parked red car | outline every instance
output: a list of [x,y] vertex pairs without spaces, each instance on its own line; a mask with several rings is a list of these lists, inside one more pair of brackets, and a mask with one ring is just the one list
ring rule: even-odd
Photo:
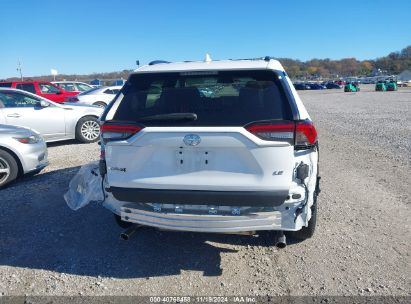
[[32,93],[48,99],[55,102],[64,102],[65,98],[69,96],[73,96],[78,94],[78,92],[72,92],[66,91],[58,86],[46,81],[13,81],[11,82],[0,82],[0,87],[5,87],[14,88],[30,92]]
[[342,80],[338,80],[333,82],[339,85],[345,85],[346,83],[347,82]]

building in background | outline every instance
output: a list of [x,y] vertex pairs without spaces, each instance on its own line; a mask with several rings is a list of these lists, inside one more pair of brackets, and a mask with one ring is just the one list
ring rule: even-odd
[[103,80],[95,79],[91,81],[90,80],[90,84],[94,86],[99,86],[97,87],[101,86],[104,86],[104,82]]
[[409,70],[404,70],[404,71],[399,74],[398,73],[397,79],[400,81],[407,82],[411,82],[411,71]]
[[114,86],[123,86],[125,84],[126,80],[124,79],[118,79],[114,81]]

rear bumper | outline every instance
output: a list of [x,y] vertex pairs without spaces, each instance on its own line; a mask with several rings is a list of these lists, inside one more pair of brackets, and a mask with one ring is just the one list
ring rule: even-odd
[[112,193],[115,199],[126,202],[151,203],[187,204],[194,205],[215,205],[217,204],[227,206],[245,206],[268,207],[278,206],[282,205],[287,198],[288,194],[288,191],[219,191],[197,190],[178,190],[131,188],[110,187],[107,191]]
[[282,226],[282,217],[281,212],[266,212],[263,214],[256,214],[244,216],[211,215],[179,214],[155,213],[123,206],[121,209],[121,216],[122,220],[126,221],[168,230],[203,232],[230,233],[246,231],[269,230],[279,230]]
[[125,221],[166,230],[200,232],[223,233],[234,233],[251,231],[272,230],[280,230],[291,231],[300,230],[302,226],[301,222],[294,223],[294,213],[285,210],[281,211],[262,212],[245,215],[241,215],[233,216],[227,215],[183,214],[152,212],[135,208],[131,205],[123,205],[120,210],[121,219]]
[[[159,211],[155,211],[153,207],[142,208],[141,206],[147,204],[126,202],[116,200],[110,193],[107,193],[107,197],[103,205],[114,213],[120,216],[125,221],[166,230],[219,233],[230,233],[254,231],[269,230],[276,230],[293,231],[300,230],[307,220],[307,214],[304,212],[295,222],[295,211],[301,204],[301,200],[291,200],[278,207],[272,207],[271,211],[241,212],[241,215],[223,214],[219,206],[215,206],[219,211],[215,214],[190,212],[190,208],[201,208],[210,209],[215,207],[208,205],[199,206],[191,205],[177,205],[182,208],[181,213],[168,211],[164,208]],[[236,207],[225,207],[227,211]]]

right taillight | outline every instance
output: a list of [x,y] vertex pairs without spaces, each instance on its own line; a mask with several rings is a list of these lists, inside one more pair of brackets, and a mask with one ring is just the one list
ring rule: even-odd
[[268,123],[255,123],[251,125],[245,127],[248,131],[261,139],[265,140],[274,141],[285,141],[295,145],[295,149],[302,149],[310,147],[317,142],[317,133],[315,128],[311,121],[307,120],[302,121],[294,122]]
[[277,141],[286,141],[292,143],[294,136],[294,132],[295,126],[293,122],[286,122],[282,123],[270,123],[268,124],[264,123],[262,124],[258,123],[247,126],[246,129],[253,134],[260,138],[264,140]]
[[124,140],[130,137],[141,130],[143,128],[142,127],[134,125],[112,124],[106,124],[106,123],[101,125],[100,129],[102,138],[105,143],[110,141],[117,140]]
[[317,132],[312,122],[308,120],[300,122],[296,122],[295,137],[295,147],[300,148],[308,147],[314,145],[317,141]]

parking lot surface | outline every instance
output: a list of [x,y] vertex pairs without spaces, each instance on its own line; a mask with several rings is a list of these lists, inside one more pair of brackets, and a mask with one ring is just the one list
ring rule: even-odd
[[319,132],[321,189],[317,230],[313,238],[302,242],[291,240],[285,249],[275,249],[271,235],[264,232],[257,237],[229,235],[166,232],[143,227],[127,242],[120,240],[119,235],[122,230],[117,226],[111,213],[97,204],[91,204],[75,212],[68,208],[63,198],[70,181],[80,166],[100,157],[98,144],[57,143],[49,145],[50,166],[37,176],[27,177],[0,191],[0,295],[214,295],[410,295],[410,262],[411,144],[411,88],[401,88],[395,92],[373,92],[373,86],[364,86],[359,93],[345,93],[341,90],[299,91]]

